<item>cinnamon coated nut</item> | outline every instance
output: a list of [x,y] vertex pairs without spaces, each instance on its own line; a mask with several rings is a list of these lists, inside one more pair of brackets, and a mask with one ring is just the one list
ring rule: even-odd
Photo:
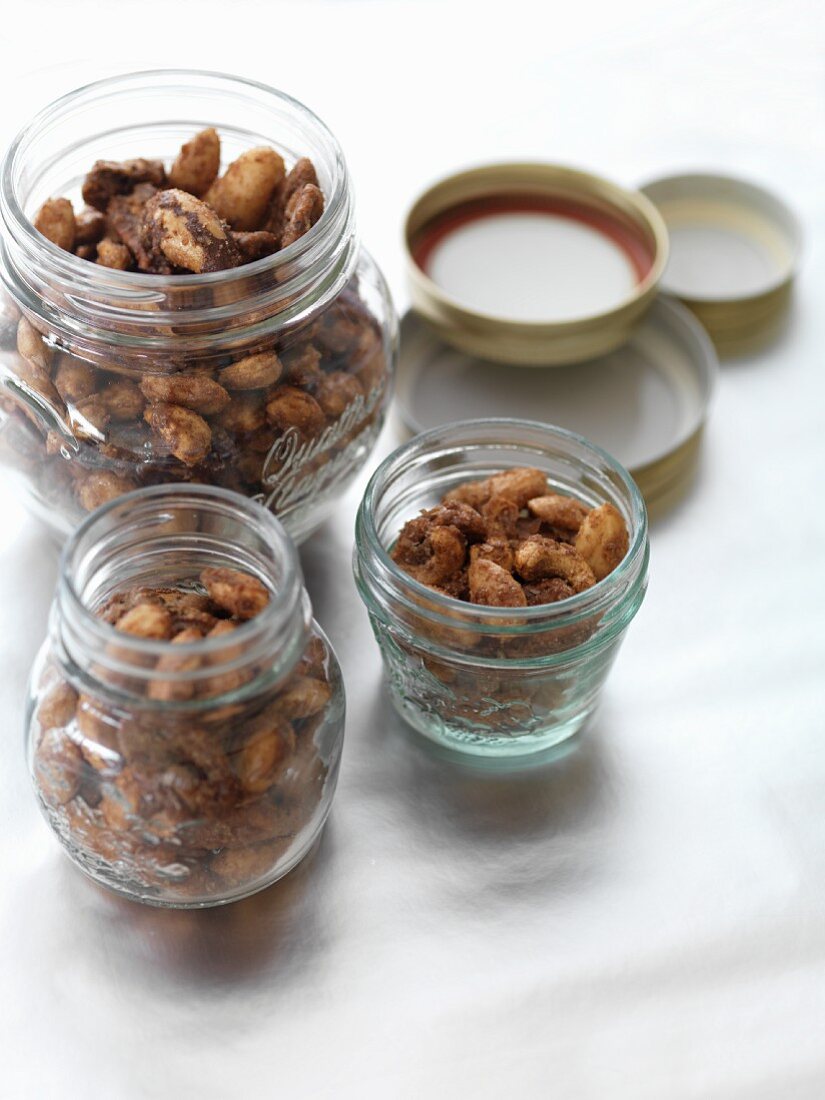
[[324,210],[324,196],[320,189],[312,183],[307,183],[293,194],[286,206],[284,214],[284,226],[281,238],[281,247],[285,249],[302,237],[319,221]]
[[278,707],[281,713],[291,720],[311,717],[324,709],[330,701],[331,690],[327,681],[316,676],[297,676],[278,697]]
[[171,187],[188,192],[199,199],[208,191],[218,174],[221,154],[220,139],[215,129],[210,127],[199,132],[183,145],[169,173],[169,183]]
[[240,260],[238,251],[228,232],[228,228],[212,207],[180,189],[170,189],[157,194],[147,201],[144,217],[142,243],[151,257],[161,255],[174,266],[196,273],[214,272],[237,266]]
[[64,355],[59,361],[54,376],[54,384],[62,399],[67,402],[76,402],[92,395],[96,390],[99,383],[97,373],[88,363]]
[[344,371],[333,371],[320,377],[315,388],[314,397],[324,414],[332,420],[339,418],[357,399],[363,397],[363,390],[357,378]]
[[140,389],[145,398],[152,402],[164,402],[184,407],[204,416],[212,416],[220,412],[228,405],[230,398],[225,388],[204,374],[192,375],[180,373],[169,375],[145,375],[141,381]]
[[245,439],[263,427],[267,421],[263,399],[259,394],[252,393],[248,394],[239,393],[233,395],[228,405],[216,418],[217,425],[237,437]]
[[538,518],[542,523],[574,533],[578,531],[589,510],[582,502],[570,497],[559,494],[549,494],[528,500],[527,505],[529,512]]
[[230,235],[239,252],[242,264],[247,264],[271,255],[278,251],[280,247],[280,239],[271,233],[266,231],[240,232],[232,231]]
[[108,416],[111,421],[132,421],[137,419],[142,415],[145,405],[145,400],[140,388],[136,383],[128,379],[123,378],[109,383],[99,393],[100,401]]
[[[150,698],[161,701],[180,702],[189,700],[195,695],[195,683],[185,674],[198,671],[202,666],[202,657],[188,649],[184,651],[165,654],[158,659],[156,670],[159,675],[157,680],[150,684],[148,694]],[[181,628],[181,620],[173,621],[173,627],[179,627],[178,632],[172,635],[171,644],[177,647],[184,646],[188,647],[204,638],[205,634],[197,625],[185,625]]]
[[31,364],[41,369],[48,374],[50,368],[51,356],[50,349],[43,342],[40,335],[34,327],[26,317],[21,317],[18,322],[16,339],[17,349],[20,355]]
[[130,478],[123,477],[110,470],[92,470],[85,473],[81,479],[77,491],[78,500],[82,508],[86,511],[93,511],[104,504],[138,488],[138,483]]
[[104,237],[106,230],[106,217],[102,212],[87,206],[76,215],[73,214],[75,225],[75,246],[94,246]]
[[295,192],[303,188],[307,183],[319,188],[319,181],[313,163],[306,156],[298,159],[290,171],[276,188],[271,201],[265,224],[265,228],[280,240],[284,229],[286,208]]
[[166,173],[163,163],[158,160],[139,158],[120,162],[98,160],[85,178],[82,190],[82,196],[87,205],[104,212],[110,200],[116,195],[131,193],[138,184],[147,182],[159,188],[166,184]]
[[80,751],[63,730],[52,726],[44,732],[37,747],[35,758],[35,773],[41,792],[50,804],[62,805],[72,800],[79,789],[83,761]]
[[531,582],[557,577],[567,582],[575,592],[580,592],[594,585],[596,581],[593,571],[582,556],[571,546],[539,534],[530,536],[521,542],[515,551],[515,567],[524,581]]
[[281,714],[274,713],[269,715],[249,733],[238,751],[233,754],[233,767],[243,789],[249,793],[260,794],[270,788],[285,761],[295,748],[295,734],[288,720]]
[[115,625],[118,631],[147,639],[169,639],[172,635],[173,620],[169,610],[162,605],[148,602],[137,604],[124,613],[117,621]]
[[263,352],[258,354],[249,356],[222,369],[218,376],[221,384],[229,390],[250,390],[267,388],[274,385],[280,378],[283,371],[282,363],[274,352]]
[[34,227],[45,237],[60,248],[70,252],[74,249],[76,240],[76,226],[74,212],[71,202],[64,198],[54,198],[46,201],[38,212],[34,220]]
[[78,697],[77,692],[68,684],[63,681],[59,681],[53,686],[47,690],[39,705],[37,712],[37,721],[44,730],[56,727],[64,727],[72,721],[77,707]]
[[97,244],[96,261],[98,265],[117,270],[129,270],[133,264],[132,255],[126,245],[110,238],[105,238]]
[[601,580],[616,568],[627,554],[629,543],[627,528],[621,515],[613,505],[607,502],[585,514],[577,531],[574,545],[576,550],[589,565],[597,579]]
[[[141,271],[167,275],[171,273],[173,267],[167,258],[153,253],[148,247],[144,239],[145,220],[147,215],[147,205],[150,199],[158,193],[157,187],[149,183],[138,184],[130,193],[113,197],[108,204],[105,222],[108,231],[119,245],[126,246],[129,253],[129,258]],[[98,262],[101,258],[100,243],[98,245]]]
[[261,613],[268,603],[270,597],[269,590],[259,579],[248,573],[225,567],[216,567],[203,570],[199,578],[213,601],[234,617],[241,620],[251,619]]
[[305,436],[317,435],[325,426],[326,420],[324,413],[319,404],[309,393],[291,386],[279,386],[273,392],[266,406],[266,417],[271,424],[284,433],[292,429]]
[[507,569],[486,558],[478,558],[469,566],[468,577],[470,599],[472,603],[496,607],[526,607],[527,600],[522,587]]
[[245,151],[229,166],[223,176],[214,182],[207,192],[205,198],[215,211],[237,231],[260,230],[275,189],[284,177],[285,169],[283,158],[271,147],[262,146]]
[[171,452],[186,465],[194,465],[204,458],[210,449],[212,437],[211,430],[206,421],[197,413],[180,405],[164,402],[159,402],[148,406],[144,415],[148,424],[168,446]]

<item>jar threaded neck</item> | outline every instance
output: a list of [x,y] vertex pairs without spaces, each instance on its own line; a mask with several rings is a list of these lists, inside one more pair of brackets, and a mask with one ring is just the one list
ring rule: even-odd
[[[231,676],[239,684],[225,693],[196,692],[197,701],[174,704],[190,708],[213,707],[227,695],[238,701],[288,676],[304,649],[311,621],[311,611],[295,549],[276,517],[253,502],[215,487],[177,485],[146,488],[121,497],[95,512],[73,535],[62,554],[57,596],[51,622],[52,643],[65,672],[82,689],[152,702],[147,687],[160,681],[218,682]],[[192,589],[203,568],[224,567],[243,571],[259,579],[271,592],[267,607],[226,636],[200,639],[184,646],[122,633],[97,614],[110,598],[126,591],[152,587]],[[176,664],[164,671],[162,659],[172,653],[185,656],[189,651],[199,659],[188,669]]]
[[[11,143],[0,168],[0,219],[5,230],[0,248],[0,277],[10,293],[62,345],[87,357],[115,355],[129,363],[169,351],[169,334],[173,331],[177,353],[192,355],[247,346],[277,330],[298,327],[335,297],[351,277],[358,259],[352,191],[341,148],[323,122],[296,100],[262,84],[216,73],[179,70],[160,70],[110,78],[71,92],[44,109]],[[283,251],[231,270],[202,275],[164,276],[106,268],[81,259],[45,240],[32,226],[33,213],[45,199],[71,190],[95,159],[150,152],[170,161],[197,124],[177,121],[189,117],[217,127],[234,153],[257,143],[276,145],[290,160],[306,154],[313,159],[326,199],[324,215],[304,236]]]

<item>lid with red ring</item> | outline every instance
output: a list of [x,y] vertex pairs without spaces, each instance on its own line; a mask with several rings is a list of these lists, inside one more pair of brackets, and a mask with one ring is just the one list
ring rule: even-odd
[[425,192],[410,211],[406,226],[409,279],[414,308],[453,346],[491,360],[522,365],[558,365],[590,359],[625,343],[653,300],[667,257],[667,233],[658,213],[646,197],[588,173],[548,164],[502,164],[473,169],[444,179]]

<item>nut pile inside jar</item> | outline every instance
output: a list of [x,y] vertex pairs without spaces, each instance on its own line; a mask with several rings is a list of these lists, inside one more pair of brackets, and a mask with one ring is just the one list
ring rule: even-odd
[[182,149],[168,172],[160,159],[138,158],[121,162],[97,160],[86,177],[81,190],[86,206],[76,213],[69,198],[48,198],[34,218],[34,227],[59,248],[106,267],[166,275],[211,272],[233,268],[274,253],[294,243],[318,221],[324,211],[324,198],[313,163],[304,156],[287,172],[283,158],[274,148],[263,146],[244,151],[220,176],[221,148],[219,135],[213,127],[198,132]]
[[437,506],[406,522],[390,552],[394,562],[416,580],[441,594],[476,605],[521,608],[562,601],[597,584],[619,564],[628,551],[629,538],[624,519],[614,505],[605,503],[591,509],[575,497],[550,492],[546,475],[539,469],[524,467],[506,470],[483,480],[463,483],[448,492]]
[[[323,638],[314,633],[287,681],[248,700],[230,696],[256,675],[248,666],[210,668],[214,655],[200,653],[196,643],[230,635],[266,608],[270,591],[255,576],[229,568],[205,568],[196,583],[170,588],[142,588],[115,594],[97,613],[123,635],[169,643],[150,675],[121,682],[133,699],[105,691],[83,693],[51,671],[39,691],[33,754],[36,786],[53,824],[82,863],[111,878],[111,884],[165,900],[207,898],[249,885],[273,868],[317,811],[329,769],[313,739],[330,704],[329,652]],[[201,699],[211,702],[196,712],[186,706]]]

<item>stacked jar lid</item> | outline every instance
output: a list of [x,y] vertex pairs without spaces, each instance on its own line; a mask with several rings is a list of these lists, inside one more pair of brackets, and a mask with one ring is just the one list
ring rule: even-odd
[[779,199],[754,184],[717,175],[697,174],[662,178],[631,191],[598,176],[549,163],[496,164],[460,172],[436,183],[413,204],[404,229],[412,309],[403,320],[397,409],[405,428],[413,433],[469,416],[506,415],[546,420],[595,440],[630,469],[649,503],[680,487],[693,470],[717,371],[717,355],[739,354],[762,345],[777,333],[787,312],[801,239],[795,217]]

